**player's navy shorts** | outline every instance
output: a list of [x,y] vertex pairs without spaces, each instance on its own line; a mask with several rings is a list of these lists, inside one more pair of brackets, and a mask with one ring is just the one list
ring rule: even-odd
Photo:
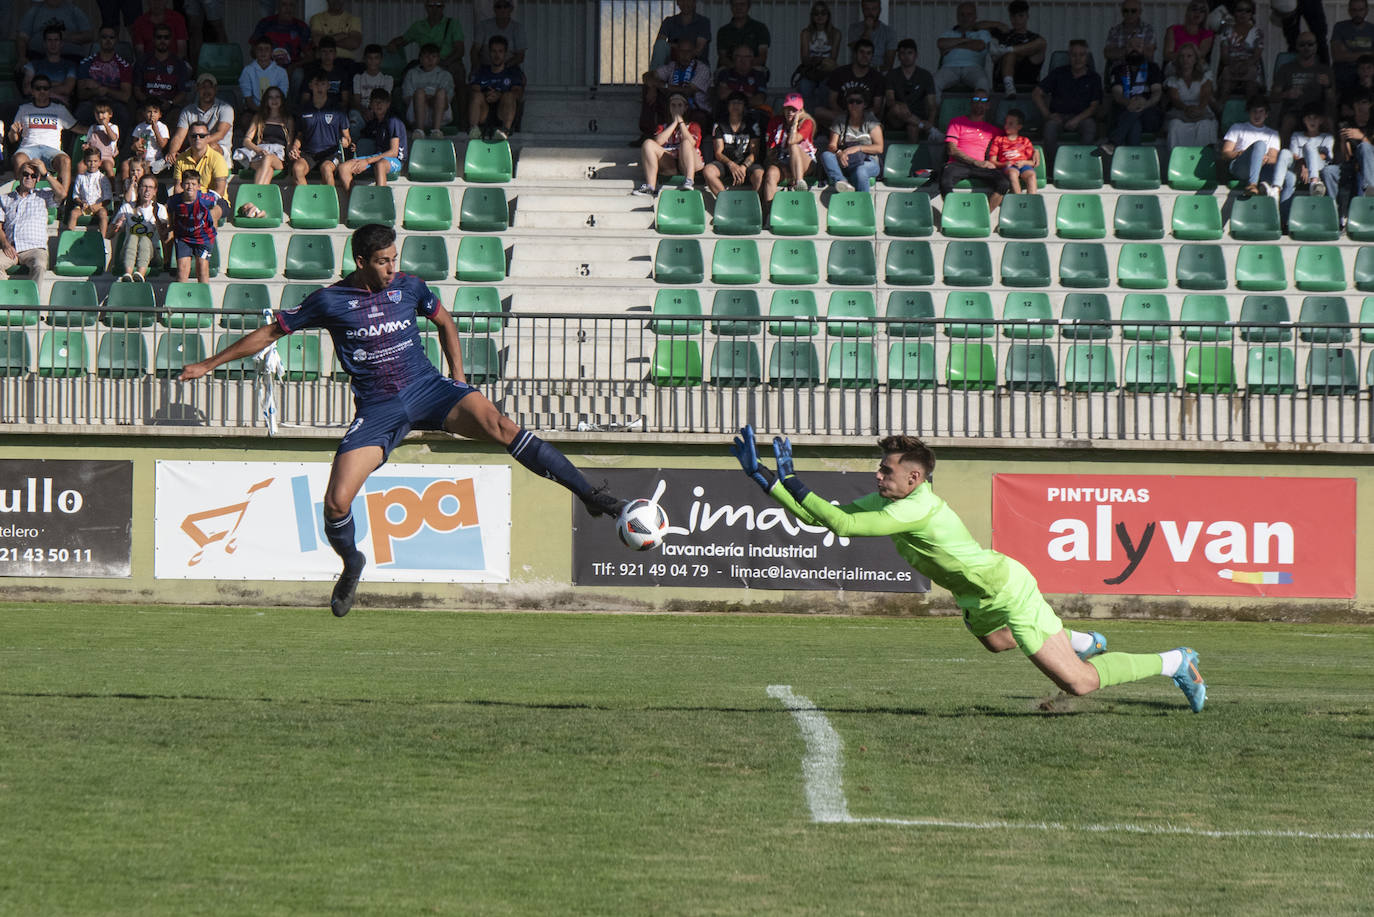
[[337,453],[342,453],[370,446],[382,447],[385,459],[412,429],[427,430],[441,430],[445,419],[455,405],[476,389],[466,384],[438,374],[428,380],[408,386],[404,391],[391,397],[356,403],[355,417],[338,446]]

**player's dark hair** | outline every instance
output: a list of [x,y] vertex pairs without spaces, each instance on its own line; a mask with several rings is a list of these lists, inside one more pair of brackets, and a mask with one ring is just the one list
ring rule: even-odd
[[375,54],[384,55],[384,48],[379,44],[369,44],[364,49],[364,56],[375,53]]
[[493,48],[499,45],[504,48],[509,48],[509,43],[505,36],[497,34],[489,38],[488,47]]
[[420,54],[422,55],[431,53],[436,54],[441,53],[438,44],[432,43],[425,43],[420,49]]
[[866,48],[871,51],[875,50],[875,44],[870,40],[865,38],[861,38],[853,43],[853,50],[856,52],[864,48]]
[[50,24],[43,29],[42,37],[45,39],[51,35],[55,35],[60,38],[64,36],[64,27],[59,24]]
[[914,39],[909,38],[905,38],[898,42],[897,49],[899,51],[908,49],[913,50],[918,50],[918,46]]
[[1249,112],[1258,109],[1263,109],[1268,110],[1269,106],[1268,99],[1262,95],[1257,94],[1247,99],[1246,104],[1246,111]]
[[1023,111],[1018,108],[1012,108],[1006,112],[1004,117],[1013,117],[1020,123],[1024,125],[1026,119]]
[[879,440],[878,444],[884,455],[900,453],[902,461],[915,464],[921,467],[927,480],[931,477],[935,469],[936,460],[932,450],[919,439],[908,435],[892,435]]
[[391,227],[374,223],[364,225],[354,232],[351,241],[354,260],[366,264],[375,253],[394,244],[396,239],[396,233]]
[[317,50],[332,49],[337,49],[338,46],[336,40],[331,36],[324,36],[317,44]]
[[379,101],[390,104],[391,99],[391,94],[385,88],[377,87],[372,90],[370,94],[369,101],[374,102]]
[[1012,0],[1008,7],[1009,15],[1016,15],[1020,13],[1029,13],[1029,3],[1025,0]]

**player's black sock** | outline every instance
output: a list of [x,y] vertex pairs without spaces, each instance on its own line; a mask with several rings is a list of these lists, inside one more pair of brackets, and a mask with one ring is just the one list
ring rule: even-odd
[[334,519],[325,516],[325,531],[327,539],[332,547],[341,558],[347,561],[354,557],[357,552],[354,520],[351,511],[342,517]]
[[557,482],[584,500],[591,494],[593,489],[581,472],[555,447],[542,440],[533,433],[522,428],[507,448],[508,452],[525,467],[535,473]]

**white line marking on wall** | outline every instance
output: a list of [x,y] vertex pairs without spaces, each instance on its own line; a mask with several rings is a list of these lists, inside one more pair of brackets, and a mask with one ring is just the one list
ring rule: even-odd
[[806,746],[802,764],[805,792],[814,823],[871,824],[981,830],[1142,834],[1146,835],[1182,835],[1215,838],[1260,838],[1322,840],[1374,840],[1374,832],[1315,832],[1292,830],[1214,830],[1171,825],[1099,824],[1073,824],[1052,822],[967,821],[933,818],[860,817],[849,815],[843,784],[842,740],[825,715],[807,697],[795,694],[790,685],[768,685],[767,695],[778,700],[790,711],[799,728]]

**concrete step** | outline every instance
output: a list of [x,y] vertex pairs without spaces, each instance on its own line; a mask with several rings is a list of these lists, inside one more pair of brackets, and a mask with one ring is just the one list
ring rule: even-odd
[[521,195],[522,207],[532,212],[546,213],[561,212],[620,211],[625,212],[637,210],[652,214],[654,210],[654,199],[630,194],[628,188],[622,190],[608,186],[604,190],[601,184],[585,183],[588,190],[578,191],[571,189],[560,192],[549,191],[534,193],[527,192]]
[[646,254],[629,260],[614,261],[606,259],[576,259],[536,260],[517,256],[512,259],[509,276],[513,280],[528,278],[571,280],[594,277],[600,280],[619,279],[645,281],[652,275],[652,255]]
[[561,231],[610,232],[653,231],[654,219],[653,211],[613,211],[592,210],[588,211],[517,211],[514,226],[518,229]]
[[578,145],[527,147],[522,153],[517,166],[517,178],[524,180],[548,179],[581,180],[602,177],[631,178],[635,176],[626,170],[639,159],[638,148],[631,148],[623,142],[618,145],[599,139],[592,143],[582,143]]

